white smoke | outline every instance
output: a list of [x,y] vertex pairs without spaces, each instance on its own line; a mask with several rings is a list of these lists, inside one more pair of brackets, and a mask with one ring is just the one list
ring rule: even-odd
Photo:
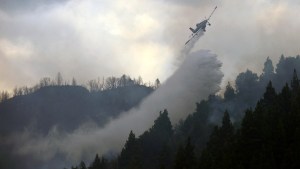
[[199,30],[196,34],[192,34],[188,42],[185,46],[181,52],[182,57],[186,57],[186,55],[188,55],[191,51],[195,45],[198,40],[199,40],[202,35],[203,37],[204,32],[201,30]]
[[200,30],[196,33],[198,34],[194,34],[190,35],[190,36],[187,42],[186,43],[186,44],[180,51],[175,64],[178,66],[180,66],[184,60],[194,47],[196,43],[200,38],[201,37],[205,34],[204,33],[202,30]]
[[57,154],[64,154],[69,160],[77,162],[82,159],[92,159],[96,153],[103,154],[109,151],[120,151],[124,144],[129,134],[130,130],[139,135],[152,126],[154,121],[158,116],[160,111],[164,109],[168,109],[170,118],[173,124],[184,118],[195,109],[195,103],[219,91],[221,80],[224,74],[220,71],[221,63],[217,60],[217,56],[207,51],[199,51],[189,54],[190,51],[196,42],[203,33],[200,34],[190,41],[182,52],[182,56],[184,60],[179,68],[170,78],[148,97],[143,100],[140,106],[122,114],[119,118],[108,123],[105,127],[100,129],[96,127],[92,128],[82,127],[72,133],[61,133],[54,129],[47,137],[33,137],[28,133],[24,133],[21,137],[19,135],[17,152],[21,154],[25,154],[33,155],[38,159],[49,160]]

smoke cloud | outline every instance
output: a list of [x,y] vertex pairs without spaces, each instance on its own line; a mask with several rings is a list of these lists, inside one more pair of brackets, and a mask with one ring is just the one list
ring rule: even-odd
[[173,124],[184,118],[195,109],[195,103],[219,91],[223,74],[220,70],[222,63],[217,60],[217,56],[206,50],[199,51],[188,54],[197,40],[204,33],[200,33],[196,38],[189,43],[182,51],[184,59],[181,65],[170,78],[148,97],[137,107],[127,112],[123,113],[121,117],[108,123],[105,127],[99,128],[91,123],[83,125],[77,130],[72,133],[62,133],[54,128],[47,136],[36,136],[29,132],[24,132],[21,137],[18,135],[16,153],[24,155],[30,155],[39,160],[49,161],[59,154],[64,156],[72,163],[77,162],[82,159],[92,159],[96,153],[103,154],[110,152],[119,152],[123,146],[128,136],[130,130],[139,135],[152,126],[154,121],[158,116],[160,111],[164,109],[168,109],[170,118]]

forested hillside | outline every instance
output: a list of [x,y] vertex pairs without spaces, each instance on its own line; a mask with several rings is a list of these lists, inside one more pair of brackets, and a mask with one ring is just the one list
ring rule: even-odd
[[241,169],[239,168],[250,169],[255,168],[274,169],[299,168],[300,166],[299,160],[300,156],[300,109],[299,105],[300,101],[300,93],[299,81],[296,75],[290,85],[290,88],[288,84],[277,94],[270,81],[262,98],[257,104],[255,108],[246,110],[245,115],[242,121],[240,128],[234,128],[230,120],[229,113],[225,111],[221,127],[216,126],[213,131],[207,144],[207,147],[203,150],[197,165],[197,167],[205,169],[224,168]]
[[[104,82],[100,82],[93,80],[88,82],[88,87],[78,85],[73,78],[72,84],[64,84],[60,74],[57,79],[51,82],[50,78],[43,78],[40,83],[31,88],[27,87],[16,88],[12,97],[9,97],[8,92],[2,92],[0,106],[0,168],[19,168],[20,164],[28,166],[36,167],[26,161],[32,161],[31,157],[14,154],[16,147],[15,143],[12,138],[19,137],[27,133],[31,133],[34,135],[49,135],[54,130],[65,133],[69,133],[79,128],[87,123],[94,125],[100,128],[110,120],[116,118],[122,113],[136,106],[160,84],[156,81],[156,87],[143,84],[141,78],[137,80],[133,79],[125,75],[119,78],[112,77],[108,78]],[[19,161],[17,164],[15,160]]]
[[[20,88],[21,92],[15,92],[15,96],[10,99],[3,100],[0,104],[0,131],[1,135],[5,135],[11,133],[24,130],[26,128],[46,134],[51,128],[55,126],[67,132],[71,131],[75,129],[84,122],[88,121],[92,121],[100,126],[104,125],[107,120],[117,117],[120,113],[126,111],[139,104],[141,100],[152,92],[154,88],[136,83],[128,77],[124,75],[124,79],[120,78],[115,80],[116,85],[102,90],[97,90],[96,83],[90,87],[90,90],[82,86],[74,85],[61,85],[61,83],[50,85],[42,85],[34,91],[26,93],[24,89]],[[124,80],[123,84],[119,81]],[[105,84],[110,84],[110,81]]]
[[130,169],[134,168],[141,169],[173,169],[215,169],[226,168],[230,169],[235,168],[239,169],[264,168],[276,168],[280,169],[291,168],[299,168],[300,148],[300,106],[300,89],[298,76],[296,70],[300,69],[300,56],[296,57],[282,57],[276,67],[275,72],[272,62],[269,58],[266,60],[263,72],[260,76],[249,70],[238,75],[235,82],[235,88],[228,84],[225,92],[224,97],[212,95],[206,100],[201,101],[196,104],[196,111],[183,120],[178,124],[172,125],[169,119],[167,110],[160,112],[152,127],[141,135],[137,136],[131,131],[125,144],[118,157],[114,158],[107,158],[98,154],[90,163],[80,162],[78,166],[71,168],[90,169]]

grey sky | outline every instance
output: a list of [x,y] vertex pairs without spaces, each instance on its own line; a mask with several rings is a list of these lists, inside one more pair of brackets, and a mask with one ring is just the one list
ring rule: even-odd
[[300,21],[299,2],[295,0],[268,0],[250,1],[232,0],[228,1],[214,0],[191,1],[143,0],[116,1],[102,0],[49,0],[30,1],[12,0],[0,0],[0,90],[11,89],[16,86],[32,85],[45,76],[54,77],[57,72],[61,72],[68,81],[73,77],[77,78],[80,83],[97,77],[118,76],[125,73],[135,77],[140,75],[147,81],[153,81],[157,77],[164,81],[175,69],[174,64],[176,57],[191,33],[188,29],[209,15],[214,6],[218,4],[218,9],[211,20],[212,25],[198,43],[195,50],[202,49],[207,49],[217,54],[223,63],[224,79],[225,85],[227,80],[233,80],[236,75],[247,68],[260,72],[264,61],[268,55],[276,62],[280,54],[291,55],[299,54],[299,36]]
[[38,8],[42,7],[51,6],[62,3],[63,3],[69,0],[0,0],[0,9],[4,11],[13,14],[11,13],[16,13],[29,12]]

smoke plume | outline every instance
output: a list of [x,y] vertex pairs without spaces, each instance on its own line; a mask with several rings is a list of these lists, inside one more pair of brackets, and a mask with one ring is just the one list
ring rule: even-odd
[[103,154],[110,152],[119,152],[123,146],[128,136],[130,130],[139,135],[152,126],[154,121],[158,116],[160,111],[164,109],[168,109],[170,118],[173,124],[184,118],[195,109],[195,103],[219,91],[221,80],[224,74],[220,71],[221,63],[217,59],[217,55],[205,50],[189,53],[196,42],[203,33],[201,32],[196,38],[190,41],[182,51],[183,61],[180,66],[171,77],[154,92],[149,97],[145,98],[139,106],[127,112],[123,113],[121,117],[108,123],[105,127],[99,128],[94,125],[85,125],[72,133],[62,133],[54,129],[45,137],[33,135],[29,132],[25,132],[18,140],[17,153],[25,155],[31,155],[37,159],[48,161],[59,155],[64,155],[72,163],[77,162],[82,159],[92,159],[96,153]]

